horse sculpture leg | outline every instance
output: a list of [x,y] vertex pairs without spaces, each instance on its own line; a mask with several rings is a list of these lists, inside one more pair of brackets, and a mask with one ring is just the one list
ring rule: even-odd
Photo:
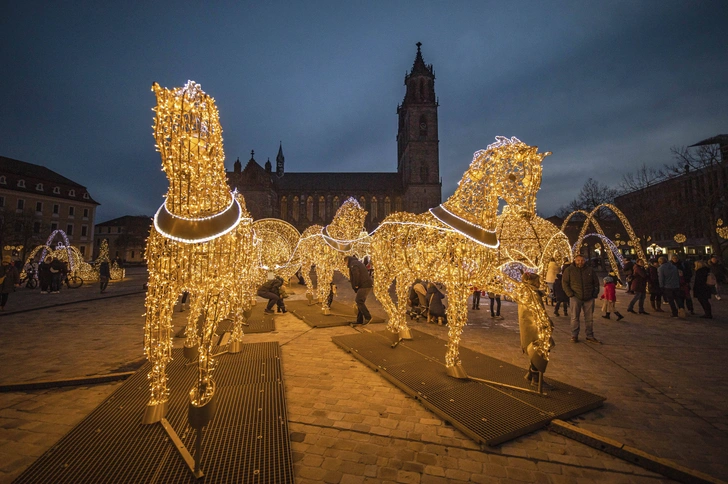
[[447,309],[448,323],[449,328],[448,335],[448,349],[446,355],[446,370],[448,375],[457,378],[467,378],[467,375],[461,364],[459,356],[459,343],[463,328],[467,321],[467,299],[470,293],[468,287],[464,285],[451,285],[454,287],[447,287],[448,293],[448,301],[449,305]]
[[303,277],[306,288],[306,296],[310,306],[314,298],[314,289],[313,282],[311,276],[311,269],[312,265],[309,260],[302,259],[302,265],[300,270]]
[[185,340],[183,348],[183,353],[186,358],[193,361],[198,355],[198,351],[200,343],[200,335],[198,329],[203,308],[203,301],[198,295],[190,293],[189,298],[190,309],[185,329]]
[[159,275],[153,267],[150,271],[150,278],[146,301],[145,350],[147,358],[151,364],[151,369],[148,376],[150,383],[150,399],[145,410],[142,422],[148,424],[159,422],[166,414],[168,398],[166,367],[172,358],[172,315],[175,301],[171,287],[167,284],[160,284]]
[[333,269],[322,266],[324,265],[320,263],[316,265],[317,285],[317,295],[322,308],[323,313],[327,315],[330,313],[327,296],[331,288],[331,284],[333,280]]
[[414,281],[404,279],[401,277],[396,280],[396,287],[397,301],[395,317],[400,339],[411,340],[412,338],[410,330],[406,320],[407,304],[409,290]]

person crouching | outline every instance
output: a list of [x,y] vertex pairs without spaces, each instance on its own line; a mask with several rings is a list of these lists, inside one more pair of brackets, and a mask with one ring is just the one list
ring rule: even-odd
[[284,281],[280,276],[275,276],[274,278],[261,285],[257,293],[259,296],[268,300],[267,306],[264,310],[265,313],[273,314],[274,312],[272,308],[275,304],[278,308],[279,312],[283,313],[287,313],[280,292],[281,287]]

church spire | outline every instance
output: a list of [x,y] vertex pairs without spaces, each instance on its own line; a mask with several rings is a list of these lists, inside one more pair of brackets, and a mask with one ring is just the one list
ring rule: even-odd
[[425,76],[434,79],[435,75],[434,74],[433,66],[425,64],[422,54],[421,50],[422,42],[416,42],[417,50],[416,55],[411,72],[405,76],[405,85],[410,77],[417,76]]
[[279,150],[276,159],[276,173],[278,177],[282,177],[284,174],[284,162],[285,160],[282,149],[282,142],[280,142],[279,146]]

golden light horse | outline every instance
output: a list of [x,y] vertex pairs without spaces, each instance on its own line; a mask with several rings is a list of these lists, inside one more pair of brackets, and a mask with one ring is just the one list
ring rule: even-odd
[[151,394],[143,419],[144,424],[160,421],[165,415],[169,393],[166,368],[172,357],[172,313],[175,302],[182,291],[191,295],[191,309],[186,330],[185,355],[189,358],[197,358],[198,374],[190,395],[189,415],[191,423],[194,415],[205,414],[211,419],[214,408],[215,383],[213,377],[215,362],[210,352],[218,322],[233,311],[235,322],[230,350],[239,350],[242,336],[242,314],[245,308],[244,295],[255,290],[250,287],[257,271],[251,219],[241,195],[230,191],[226,180],[222,135],[218,112],[214,99],[203,92],[199,85],[189,81],[183,88],[165,89],[155,83],[152,88],[157,98],[154,134],[169,186],[164,203],[155,215],[145,254],[148,266],[149,278],[146,300],[145,353],[152,366],[149,376]]
[[361,236],[366,233],[364,223],[367,213],[354,198],[348,198],[337,211],[331,223],[325,227],[314,225],[307,228],[303,233],[297,249],[301,263],[301,271],[307,287],[306,294],[309,300],[313,299],[314,292],[310,274],[311,267],[315,266],[317,281],[316,293],[324,313],[328,315],[329,309],[327,298],[335,269],[348,277],[348,267],[344,260],[344,256],[359,254],[362,244],[369,244],[368,236]]
[[[404,339],[411,337],[406,320],[406,302],[409,289],[416,279],[442,283],[447,287],[449,338],[446,360],[447,374],[460,378],[468,378],[459,358],[459,345],[463,327],[467,321],[467,299],[473,286],[495,289],[502,294],[507,294],[536,312],[537,337],[530,344],[529,354],[545,369],[550,347],[551,324],[533,288],[517,279],[507,278],[508,283],[504,284],[498,256],[499,242],[496,235],[499,200],[504,200],[514,213],[534,213],[535,209],[534,187],[540,186],[542,159],[550,153],[538,153],[538,149],[527,145],[516,138],[497,137],[496,142],[475,153],[469,168],[464,174],[455,193],[444,203],[426,213],[418,215],[401,212],[388,216],[372,235],[371,248],[375,270],[374,293],[389,315],[388,329]],[[389,289],[396,282],[397,304],[390,298]]]

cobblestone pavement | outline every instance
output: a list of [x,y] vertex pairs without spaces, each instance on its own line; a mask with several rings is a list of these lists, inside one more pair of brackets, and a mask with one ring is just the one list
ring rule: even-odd
[[[313,330],[289,313],[276,316],[276,333],[246,335],[246,342],[278,341],[281,346],[296,478],[298,482],[542,482],[668,482],[663,477],[544,429],[496,447],[483,449],[331,342],[331,337],[356,331],[348,326]],[[556,342],[547,376],[608,397],[605,406],[569,421],[575,425],[721,479],[728,479],[728,443],[724,389],[728,381],[725,373],[728,312],[727,301],[713,301],[715,319],[671,319],[664,313],[639,316],[626,313],[626,295],[620,292],[618,306],[627,317],[619,322],[595,317],[595,333],[605,344],[570,343],[568,318],[554,317]],[[144,278],[143,271],[130,271],[129,278],[111,285],[108,298],[102,298],[96,286],[49,295],[21,290],[13,295],[6,309],[22,308],[21,313],[0,315],[0,384],[70,378],[123,371],[139,363],[142,357],[143,295],[138,293]],[[32,391],[0,393],[0,482],[9,482],[120,385],[120,383]],[[470,311],[462,345],[526,368],[526,358],[520,354],[515,304],[503,302],[503,321],[490,319],[487,298],[483,298],[480,310]],[[414,328],[445,338],[447,327],[413,322]],[[348,303],[354,299],[346,281],[340,280],[338,299]],[[35,304],[52,296],[62,305],[27,312]],[[294,299],[303,298],[303,286],[293,285]],[[175,326],[183,326],[185,313],[175,313]],[[384,317],[384,311],[370,298],[374,314]],[[361,330],[380,330],[385,326],[373,324]]]

